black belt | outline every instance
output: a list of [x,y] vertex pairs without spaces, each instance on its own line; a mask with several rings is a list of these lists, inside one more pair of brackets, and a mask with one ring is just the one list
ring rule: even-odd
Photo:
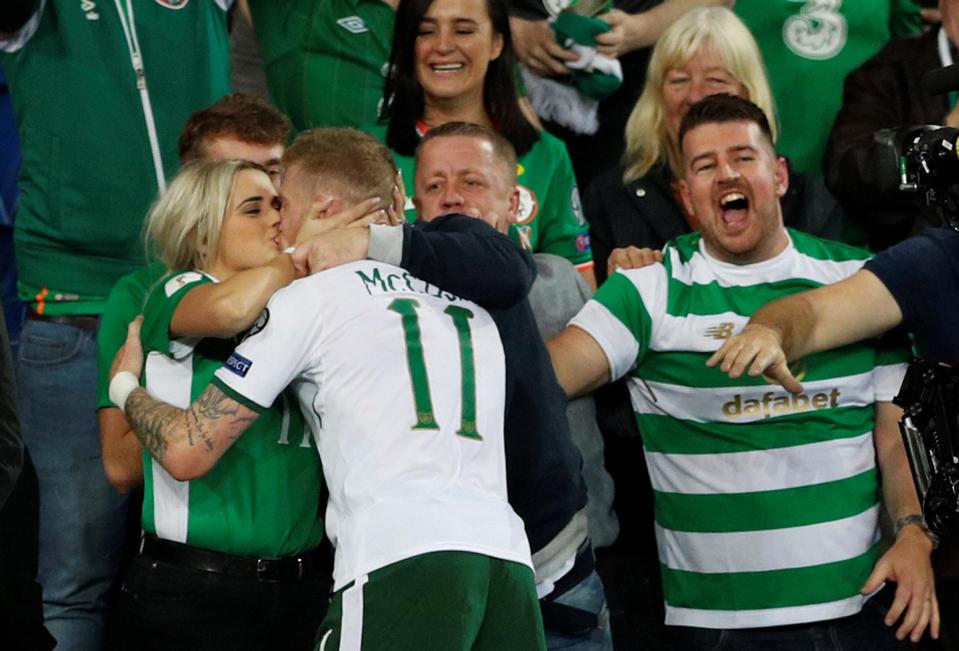
[[95,331],[99,328],[100,318],[98,315],[50,315],[40,314],[32,310],[27,310],[26,319],[49,322],[73,327],[89,331]]
[[158,539],[152,536],[145,536],[141,553],[143,557],[162,562],[208,572],[253,577],[259,582],[268,583],[298,581],[330,567],[327,550],[321,546],[297,556],[271,559],[237,556],[203,549],[180,543]]

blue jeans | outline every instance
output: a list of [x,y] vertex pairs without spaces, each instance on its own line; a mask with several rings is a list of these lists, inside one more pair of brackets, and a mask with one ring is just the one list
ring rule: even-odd
[[38,580],[42,586],[46,627],[58,641],[57,650],[95,650],[101,648],[108,593],[116,578],[122,548],[127,499],[110,486],[104,473],[96,414],[96,332],[54,323],[27,319],[22,330],[17,367],[17,376],[23,437],[36,466],[39,483],[40,511]]
[[612,651],[613,647],[610,631],[609,618],[603,585],[597,572],[593,570],[587,577],[554,600],[554,602],[596,614],[599,620],[599,627],[582,634],[566,634],[547,628],[546,633],[547,650],[562,649],[566,651]]
[[723,630],[676,626],[667,626],[673,648],[694,651],[766,651],[773,649],[780,651],[893,651],[899,649],[913,648],[912,644],[900,643],[895,637],[895,627],[887,627],[883,622],[887,609],[877,594],[866,603],[858,614],[838,619],[804,624],[764,628]]

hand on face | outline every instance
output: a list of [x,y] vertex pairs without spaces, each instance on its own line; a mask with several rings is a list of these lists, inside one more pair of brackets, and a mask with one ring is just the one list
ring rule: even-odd
[[366,199],[358,204],[334,211],[338,206],[332,197],[319,196],[312,205],[306,217],[300,225],[294,243],[298,245],[312,238],[340,228],[364,228],[373,223],[388,223],[387,212],[380,208],[381,201],[377,198]]

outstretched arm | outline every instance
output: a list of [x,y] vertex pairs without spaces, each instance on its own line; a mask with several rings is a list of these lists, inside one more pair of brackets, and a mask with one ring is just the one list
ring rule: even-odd
[[[895,599],[885,618],[886,626],[893,626],[902,616],[902,621],[896,632],[896,637],[901,640],[908,636],[913,643],[918,642],[928,626],[933,639],[938,638],[940,622],[939,608],[935,592],[933,570],[930,558],[932,541],[917,522],[902,527],[897,533],[895,542],[878,561],[862,590],[865,595],[875,590],[885,581],[894,581],[896,585]],[[893,522],[911,514],[920,514],[921,510],[898,427],[902,412],[900,408],[887,401],[876,404],[875,444],[877,461],[882,479],[883,500]]]
[[367,258],[400,266],[419,278],[444,290],[488,308],[507,308],[526,298],[535,278],[535,265],[531,257],[514,244],[509,238],[478,219],[462,215],[448,215],[424,224],[395,226],[378,224],[363,228],[337,228],[322,238],[315,238],[299,246],[293,256],[296,266],[314,273],[345,263]]
[[448,215],[426,223],[403,227],[402,256],[399,264],[416,276],[444,290],[477,303],[486,308],[501,309],[510,307],[527,297],[535,278],[535,265],[530,255],[523,251],[511,240],[481,220],[463,215]]
[[187,409],[180,409],[155,399],[137,384],[143,365],[143,352],[140,340],[141,317],[130,324],[126,343],[118,354],[111,372],[111,399],[125,412],[141,444],[175,479],[183,481],[202,476],[211,469],[233,443],[258,417],[257,413],[229,397],[214,385],[209,385]]
[[263,266],[242,271],[223,282],[200,284],[189,290],[179,303],[170,322],[170,338],[189,337],[206,337],[229,338],[250,327],[263,310],[273,293],[293,281],[298,276],[289,254],[279,254],[273,261]]
[[788,369],[787,362],[809,354],[841,346],[877,335],[898,325],[902,319],[902,313],[895,299],[883,283],[870,271],[863,269],[841,282],[776,300],[757,311],[741,333],[730,338],[707,362],[708,366],[718,366],[732,378],[738,378],[745,372],[752,376],[767,375],[795,394],[803,389]]

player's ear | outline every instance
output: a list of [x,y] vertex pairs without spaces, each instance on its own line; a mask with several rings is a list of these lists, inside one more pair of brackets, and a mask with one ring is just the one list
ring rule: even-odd
[[508,225],[516,224],[519,215],[520,197],[520,192],[518,187],[514,186],[511,192],[509,200],[509,212],[507,216],[507,221]]

